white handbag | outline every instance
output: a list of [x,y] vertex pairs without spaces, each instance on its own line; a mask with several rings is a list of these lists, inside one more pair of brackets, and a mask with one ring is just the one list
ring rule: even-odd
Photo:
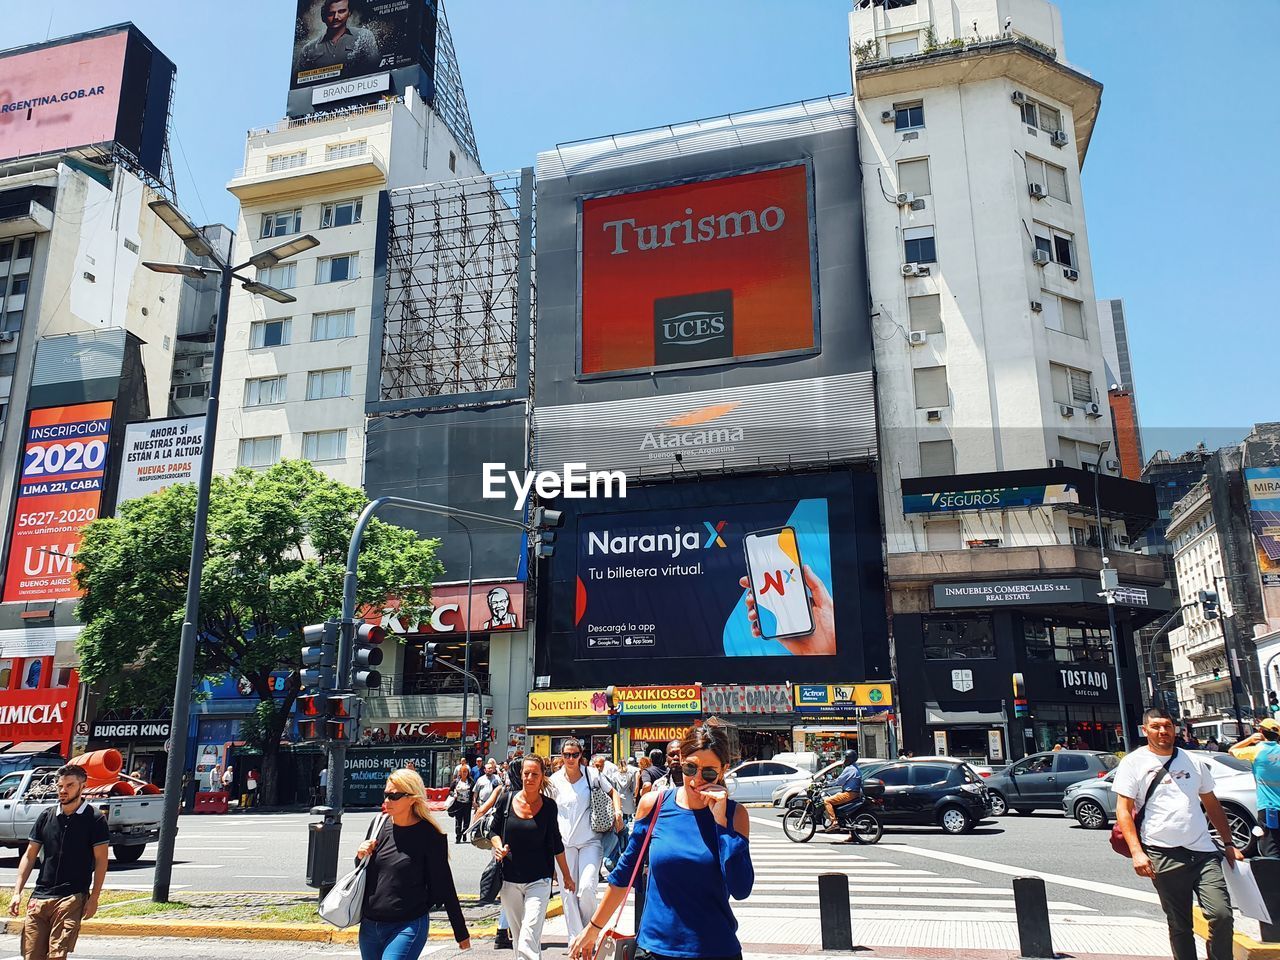
[[[360,923],[366,879],[366,869],[374,854],[361,859],[353,870],[341,878],[321,902],[318,911],[322,919],[338,928],[344,929]],[[388,817],[384,814],[377,817],[371,827],[366,839],[378,837]]]

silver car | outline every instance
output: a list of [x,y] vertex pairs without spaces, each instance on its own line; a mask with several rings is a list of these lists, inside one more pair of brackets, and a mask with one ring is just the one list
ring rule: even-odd
[[[1221,802],[1231,830],[1234,846],[1249,854],[1255,841],[1252,832],[1255,825],[1256,787],[1250,764],[1228,754],[1191,751],[1199,761],[1209,763],[1215,782],[1215,794]],[[1063,800],[1064,813],[1088,829],[1106,829],[1115,818],[1116,796],[1111,788],[1114,775],[1112,770],[1105,777],[1083,781],[1067,786]]]

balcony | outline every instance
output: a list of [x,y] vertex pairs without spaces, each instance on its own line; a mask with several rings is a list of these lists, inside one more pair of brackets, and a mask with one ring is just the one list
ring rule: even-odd
[[245,205],[340,188],[355,188],[384,185],[387,178],[387,163],[379,151],[366,143],[350,144],[336,148],[323,143],[313,143],[241,168],[226,187]]
[[[927,585],[939,580],[962,580],[1012,575],[1046,577],[1071,576],[1097,577],[1101,566],[1098,550],[1074,545],[1046,545],[1040,546],[915,552],[888,555],[888,577],[894,585]],[[1109,554],[1111,566],[1118,570],[1122,580],[1158,584],[1163,580],[1163,566],[1158,557],[1117,552]]]
[[51,231],[54,218],[53,211],[35,199],[24,199],[10,202],[0,202],[0,239]]

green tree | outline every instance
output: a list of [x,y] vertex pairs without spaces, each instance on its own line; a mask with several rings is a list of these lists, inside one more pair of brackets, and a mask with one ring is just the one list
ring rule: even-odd
[[[276,802],[279,745],[298,693],[302,627],[339,614],[347,550],[356,519],[368,502],[361,491],[328,478],[305,461],[285,461],[263,472],[244,469],[213,479],[197,634],[196,678],[228,674],[246,679],[260,701],[245,730],[263,751],[260,788],[263,803]],[[185,604],[196,497],[195,486],[184,483],[124,504],[117,517],[100,519],[87,526],[77,556],[82,597],[78,614],[86,626],[78,642],[81,675],[89,682],[106,686],[104,706],[162,707],[171,703]],[[401,597],[407,613],[422,612],[429,606],[430,586],[443,572],[435,553],[439,542],[375,519],[367,528],[359,560],[357,606],[381,608],[389,594]],[[289,670],[283,696],[273,689],[272,673]]]

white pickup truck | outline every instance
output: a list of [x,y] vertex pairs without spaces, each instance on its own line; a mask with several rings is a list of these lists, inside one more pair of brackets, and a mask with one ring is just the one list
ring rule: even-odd
[[[0,777],[0,847],[25,849],[32,828],[40,812],[57,804],[56,767],[41,767],[32,770],[10,773]],[[158,838],[162,817],[163,795],[143,795],[127,797],[87,797],[88,801],[106,817],[110,833],[110,842],[116,861],[131,864],[141,857],[146,844]]]

